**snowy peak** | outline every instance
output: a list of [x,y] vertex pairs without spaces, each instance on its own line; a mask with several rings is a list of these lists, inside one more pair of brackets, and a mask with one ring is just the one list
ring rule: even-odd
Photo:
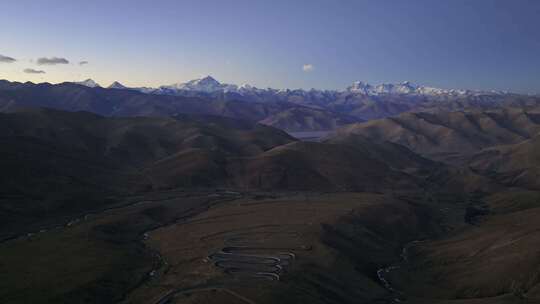
[[188,84],[196,86],[211,87],[217,87],[221,85],[217,80],[210,76],[208,76],[203,78],[190,81]]
[[116,81],[114,82],[107,88],[112,89],[126,89],[128,88],[120,83],[121,82]]
[[360,81],[355,81],[351,86],[347,88],[347,91],[354,93],[358,93],[368,95],[394,94],[414,94],[419,88],[407,81],[397,84],[391,84],[385,83],[374,86],[364,82]]
[[206,76],[206,77],[189,81],[185,83],[180,83],[167,86],[163,86],[158,89],[158,91],[165,91],[176,90],[187,91],[200,92],[211,93],[221,91],[234,91],[238,90],[238,86],[234,85],[226,84],[222,84],[211,76]]
[[351,86],[347,88],[347,91],[356,93],[360,93],[368,95],[373,89],[373,87],[369,84],[365,83],[361,81],[355,81]]
[[78,82],[73,82],[76,84],[82,85],[88,87],[94,88],[96,87],[100,87],[100,85],[93,80],[91,79],[86,79],[86,80]]
[[195,91],[212,92],[220,90],[222,86],[221,86],[220,82],[219,82],[212,77],[208,76],[203,78],[199,79],[192,80],[182,85],[184,90],[185,89]]
[[415,93],[418,88],[410,83],[410,82],[407,81],[399,84],[382,84],[376,87],[376,91],[381,94],[411,94]]

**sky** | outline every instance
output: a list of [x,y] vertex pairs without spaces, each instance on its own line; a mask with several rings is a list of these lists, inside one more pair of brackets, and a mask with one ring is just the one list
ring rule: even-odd
[[540,93],[540,0],[322,0],[183,0],[123,1],[107,0],[78,1],[70,0],[0,0],[0,78],[16,81],[51,82],[76,81],[91,78],[105,86],[116,80],[128,86],[156,86],[182,82],[210,75],[222,82],[238,84],[247,83],[259,87],[341,89],[358,80],[374,83],[411,81],[420,84],[446,88],[491,89],[528,93]]

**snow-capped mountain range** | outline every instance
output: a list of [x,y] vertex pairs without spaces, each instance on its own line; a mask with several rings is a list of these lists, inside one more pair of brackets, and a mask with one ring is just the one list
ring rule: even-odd
[[[372,85],[361,81],[357,81],[344,90],[319,90],[313,89],[309,90],[297,89],[275,89],[269,88],[261,89],[246,84],[240,86],[233,84],[229,84],[221,83],[212,77],[208,76],[203,78],[192,80],[187,82],[161,86],[157,88],[150,88],[146,87],[138,88],[129,88],[116,81],[107,88],[116,89],[131,89],[140,91],[145,93],[186,96],[195,96],[199,94],[226,94],[233,95],[230,97],[261,95],[285,95],[289,94],[302,95],[317,95],[326,96],[345,93],[355,95],[377,96],[384,95],[407,95],[430,96],[467,96],[490,95],[499,95],[508,94],[507,92],[499,91],[484,91],[436,88],[432,87],[415,85],[408,81],[396,84],[386,84]],[[91,79],[75,83],[91,87],[97,87],[101,86]]]
[[415,85],[408,81],[397,84],[381,84],[375,86],[359,81],[353,83],[353,85],[347,88],[347,91],[373,96],[389,94],[425,95],[451,95],[455,96],[468,95],[483,95],[504,94],[507,92],[497,91],[481,91],[467,90],[445,89]]
[[[374,86],[360,81],[356,81],[344,91],[337,90],[324,92],[334,92],[341,93],[345,92],[359,94],[374,96],[392,94],[423,95],[480,95],[504,94],[507,92],[495,91],[481,91],[467,90],[445,89],[415,85],[408,81],[397,84],[380,84]],[[309,90],[295,89],[273,89],[271,88],[261,89],[248,85],[222,84],[210,76],[204,78],[192,80],[188,82],[175,84],[167,86],[162,86],[156,89],[155,93],[168,93],[176,91],[184,91],[214,93],[218,92],[225,93],[260,93],[264,92],[273,93],[280,92],[323,91],[314,89]]]
[[[129,88],[118,82],[114,82],[107,88],[103,88],[91,79],[81,82],[77,85],[66,83],[56,85],[44,84],[0,82],[0,87],[4,86],[16,88],[20,87],[36,92],[27,96],[43,96],[40,103],[36,101],[28,104],[38,104],[45,107],[76,109],[89,111],[104,115],[150,115],[167,116],[182,113],[215,115],[259,122],[289,131],[323,131],[332,130],[342,125],[370,120],[396,116],[407,112],[416,113],[420,112],[429,113],[449,111],[482,111],[509,107],[532,108],[540,106],[540,97],[500,92],[489,92],[458,90],[448,90],[414,85],[408,82],[393,84],[372,85],[357,81],[344,90],[261,89],[246,85],[239,86],[221,83],[210,77],[206,77],[184,83],[156,88]],[[13,98],[6,98],[10,103]],[[82,87],[85,85],[93,88]]]

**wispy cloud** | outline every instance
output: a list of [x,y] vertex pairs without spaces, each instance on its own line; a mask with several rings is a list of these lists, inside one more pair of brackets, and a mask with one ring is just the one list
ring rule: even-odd
[[0,63],[12,63],[16,61],[16,59],[11,57],[5,56],[0,54]]
[[90,63],[87,61],[81,61],[80,60],[79,65],[83,66],[81,65],[86,65]]
[[304,64],[302,68],[303,71],[306,72],[310,72],[314,71],[315,67],[313,64]]
[[37,70],[30,68],[26,68],[28,69],[24,69],[24,73],[31,74],[45,74],[46,72],[42,70]]
[[37,64],[40,65],[50,65],[65,64],[69,64],[69,61],[66,59],[65,58],[53,57],[49,58],[43,57],[37,59]]

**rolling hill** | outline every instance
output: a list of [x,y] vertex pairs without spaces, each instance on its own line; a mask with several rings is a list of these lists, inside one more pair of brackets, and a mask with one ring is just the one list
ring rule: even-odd
[[523,187],[538,190],[540,189],[540,135],[536,135],[535,137],[521,142],[517,144],[493,147],[483,150],[472,157],[470,161],[470,166],[483,174],[492,176],[502,183],[511,186]]
[[283,131],[252,122],[213,116],[179,114],[172,117],[126,117],[110,118],[86,112],[69,112],[47,109],[30,108],[0,115],[0,139],[3,147],[0,151],[0,182],[3,186],[1,190],[2,204],[3,231],[40,223],[44,211],[49,219],[107,207],[116,201],[112,198],[130,193],[176,188],[224,187],[247,190],[251,189],[325,191],[387,191],[419,189],[428,171],[441,166],[419,156],[396,144],[355,140],[318,143],[299,142]]
[[[295,141],[283,131],[250,122],[233,120],[221,117],[179,115],[174,118],[146,117],[130,118],[108,118],[85,112],[68,112],[44,109],[28,109],[9,114],[0,114],[0,139],[3,147],[0,151],[0,174],[2,205],[1,211],[3,233],[9,233],[11,228],[37,224],[42,220],[106,207],[115,202],[105,198],[151,190],[162,185],[153,181],[153,175],[147,175],[146,170],[153,172],[166,172],[173,170],[180,173],[166,186],[210,186],[222,185],[226,176],[222,161],[228,157],[257,155],[276,146]],[[169,158],[176,158],[178,167],[165,167],[158,171],[160,163]]]
[[367,145],[363,147],[337,144],[308,142],[295,142],[280,146],[253,157],[240,159],[233,163],[230,167],[234,172],[240,172],[235,179],[236,183],[246,188],[265,189],[313,190],[320,191],[358,191],[373,192],[398,189],[413,189],[419,187],[420,181],[414,177],[393,168],[383,160],[374,157],[372,147]]
[[506,108],[497,110],[483,111],[471,111],[406,113],[395,117],[348,125],[336,131],[337,134],[357,134],[374,141],[390,141],[407,147],[413,151],[439,160],[456,161],[463,161],[463,157],[477,152],[485,148],[499,145],[519,143],[536,135],[540,130],[540,112],[536,109]]

